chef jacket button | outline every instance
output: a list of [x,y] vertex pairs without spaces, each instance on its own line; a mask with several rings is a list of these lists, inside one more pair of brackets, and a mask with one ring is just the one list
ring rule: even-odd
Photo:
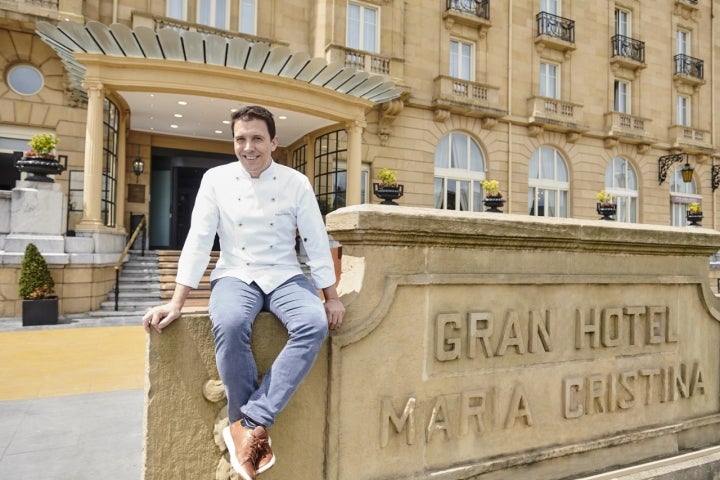
[[272,198],[271,201],[274,202],[275,202],[275,198]]
[[270,222],[270,226],[274,226],[274,223],[272,222]]

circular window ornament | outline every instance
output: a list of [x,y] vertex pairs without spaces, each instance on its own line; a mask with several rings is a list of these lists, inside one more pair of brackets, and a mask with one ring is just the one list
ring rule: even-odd
[[36,94],[44,87],[44,79],[43,75],[38,69],[31,65],[27,64],[18,64],[9,69],[6,78],[7,83],[13,91],[21,95],[27,96]]

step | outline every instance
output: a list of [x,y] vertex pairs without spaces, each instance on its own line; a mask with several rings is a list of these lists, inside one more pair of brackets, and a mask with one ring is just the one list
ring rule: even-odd
[[[130,312],[146,310],[152,307],[159,305],[163,301],[160,299],[155,300],[146,300],[138,301],[118,300],[118,310],[121,311]],[[105,301],[101,303],[101,311],[110,310],[114,311],[115,303],[114,301]]]

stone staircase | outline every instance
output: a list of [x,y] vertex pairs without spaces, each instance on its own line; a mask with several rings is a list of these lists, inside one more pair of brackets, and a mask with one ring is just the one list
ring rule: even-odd
[[[174,250],[156,250],[158,258],[159,289],[161,297],[163,303],[169,301],[172,297],[175,286],[175,279],[177,272],[177,267],[180,251]],[[190,291],[184,306],[183,310],[206,310],[208,305],[210,294],[210,274],[219,256],[219,252],[213,251],[207,268],[197,288]]]
[[[115,289],[109,292],[106,300],[102,302],[100,309],[82,314],[71,314],[64,316],[70,320],[84,318],[95,319],[117,324],[140,324],[143,316],[149,308],[169,301],[172,296],[175,285],[175,279],[180,251],[170,250],[145,251],[143,256],[141,250],[130,250],[119,277],[118,311],[115,311]],[[209,276],[220,252],[212,252],[210,263],[197,289],[191,290],[183,311],[206,311],[210,293]]]

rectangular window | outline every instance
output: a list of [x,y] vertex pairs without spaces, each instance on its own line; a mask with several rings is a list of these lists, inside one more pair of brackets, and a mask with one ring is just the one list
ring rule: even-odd
[[186,14],[187,8],[186,0],[167,0],[166,7],[166,17],[182,20],[187,20]]
[[379,11],[377,8],[355,2],[348,3],[347,18],[347,32],[346,45],[350,48],[376,53],[378,52],[379,38]]
[[257,9],[256,0],[241,0],[240,7],[239,28],[239,32],[251,35],[257,35]]
[[474,80],[474,70],[473,49],[473,45],[471,44],[455,40],[450,40],[450,50],[449,75],[452,77],[465,80],[472,81]]
[[631,14],[629,11],[617,8],[615,10],[615,35],[622,35],[627,37],[631,37]]
[[561,8],[562,4],[561,0],[540,0],[540,11],[549,13],[557,16],[561,16]]
[[616,80],[614,82],[614,110],[620,113],[631,114],[631,109],[630,84],[624,81]]
[[540,65],[540,89],[539,94],[541,96],[558,99],[559,97],[559,67],[558,65],[541,62]]
[[677,125],[687,126],[691,126],[691,110],[690,97],[683,95],[678,95],[676,103],[676,121]]
[[198,0],[197,5],[197,23],[210,26],[217,28],[224,29],[228,29],[229,9],[229,0]]
[[690,32],[683,30],[678,30],[676,36],[676,54],[691,55],[691,37]]

